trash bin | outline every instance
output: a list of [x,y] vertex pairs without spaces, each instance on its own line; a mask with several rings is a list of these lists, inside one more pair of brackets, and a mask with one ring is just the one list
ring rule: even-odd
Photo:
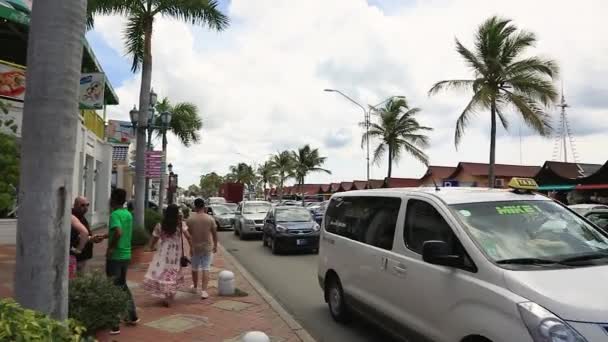
[[222,270],[218,275],[218,292],[220,296],[231,296],[235,294],[234,273],[227,270]]

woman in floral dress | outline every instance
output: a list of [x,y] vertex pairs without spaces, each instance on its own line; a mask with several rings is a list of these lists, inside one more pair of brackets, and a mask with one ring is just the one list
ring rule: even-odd
[[182,253],[183,240],[188,241],[188,232],[183,230],[179,207],[175,205],[169,205],[166,210],[162,222],[156,225],[153,232],[153,237],[150,245],[152,249],[159,242],[156,252],[144,278],[143,287],[150,295],[163,299],[164,305],[169,306],[175,295],[179,287],[183,284],[184,278],[181,271],[180,260]]

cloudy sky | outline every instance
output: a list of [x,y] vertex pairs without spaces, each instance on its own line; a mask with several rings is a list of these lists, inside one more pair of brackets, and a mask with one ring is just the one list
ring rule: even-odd
[[[160,97],[167,96],[174,102],[189,101],[198,105],[204,121],[201,143],[189,148],[182,147],[173,137],[169,137],[168,159],[179,174],[182,187],[197,182],[201,174],[211,172],[226,173],[229,166],[238,162],[258,163],[280,150],[293,149],[308,143],[328,157],[326,165],[333,175],[317,174],[307,177],[307,183],[324,183],[365,178],[365,151],[360,147],[361,130],[356,124],[363,119],[362,110],[336,94],[323,92],[324,88],[340,89],[364,105],[377,103],[392,95],[405,95],[410,104],[422,109],[418,121],[434,128],[428,153],[432,165],[455,165],[460,161],[488,162],[489,116],[480,112],[466,132],[466,136],[457,150],[453,142],[455,121],[470,97],[465,93],[446,93],[429,98],[426,91],[438,80],[469,77],[470,73],[453,48],[455,36],[470,47],[476,27],[486,18],[495,14],[511,18],[520,27],[535,32],[540,40],[532,53],[556,60],[560,65],[579,162],[602,163],[608,159],[608,62],[608,27],[604,24],[608,1],[527,0],[496,1],[402,0],[226,0],[221,3],[222,9],[233,21],[226,32],[217,33],[166,18],[156,20],[153,41],[153,87]],[[119,96],[121,104],[109,110],[110,119],[128,120],[128,112],[137,101],[141,75],[130,73],[130,59],[124,55],[122,36],[125,20],[120,17],[100,17],[88,37]],[[538,138],[523,126],[515,113],[509,113],[510,131],[499,130],[497,163],[539,165],[553,156],[554,139]],[[393,170],[394,177],[420,177],[427,168],[406,155]],[[372,168],[372,178],[385,178],[387,166],[385,160]],[[549,110],[558,120],[556,108]]]

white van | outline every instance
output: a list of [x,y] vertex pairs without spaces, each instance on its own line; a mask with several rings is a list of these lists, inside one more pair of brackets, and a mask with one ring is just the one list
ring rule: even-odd
[[333,195],[323,220],[319,260],[318,277],[331,313],[335,320],[345,322],[354,310],[395,335],[415,341],[462,342],[591,342],[608,341],[608,236],[598,228],[573,213],[561,204],[541,195],[516,191],[475,188],[413,188],[353,191]]

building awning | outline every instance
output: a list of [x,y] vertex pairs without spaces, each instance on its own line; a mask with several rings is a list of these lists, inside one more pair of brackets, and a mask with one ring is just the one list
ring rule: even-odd
[[538,190],[543,191],[569,191],[575,189],[575,185],[543,185],[538,187]]
[[575,190],[589,190],[604,189],[608,189],[608,184],[588,184],[584,185],[577,185],[575,188]]

